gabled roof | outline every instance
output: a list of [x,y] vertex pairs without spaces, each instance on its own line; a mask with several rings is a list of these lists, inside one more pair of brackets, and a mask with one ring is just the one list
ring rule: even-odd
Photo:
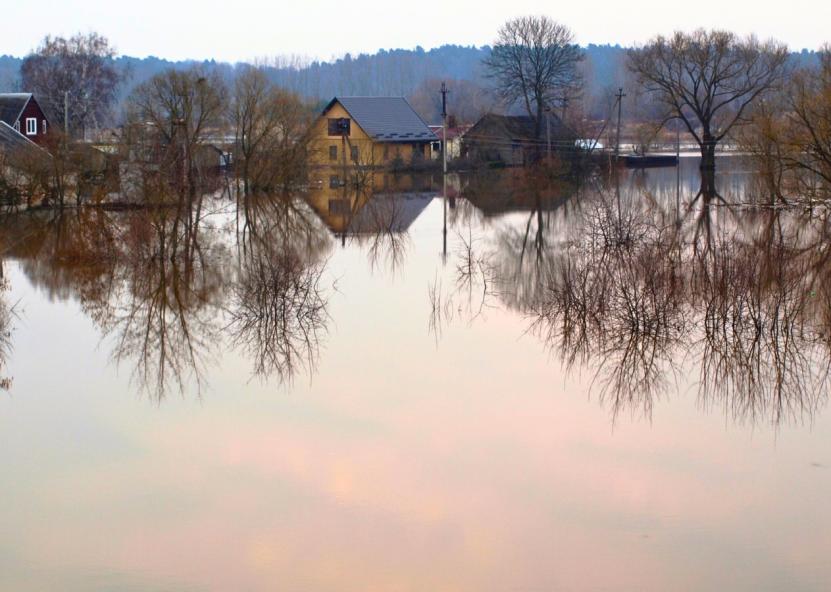
[[[488,134],[496,133],[503,137],[515,140],[536,140],[534,119],[528,116],[509,116],[493,114],[484,114],[465,137],[475,140],[486,130]],[[573,135],[557,115],[552,113],[550,117],[550,129],[552,137],[568,137]],[[545,126],[542,131],[545,135]]]
[[402,142],[435,141],[436,137],[423,120],[403,97],[334,97],[324,110],[323,114],[327,113],[336,102],[340,103],[358,125],[371,137],[376,140],[388,142]]
[[32,97],[32,93],[0,93],[0,121],[12,126],[17,122],[24,109]]
[[11,151],[23,149],[31,149],[36,148],[41,151],[39,147],[4,121],[0,121],[0,150]]

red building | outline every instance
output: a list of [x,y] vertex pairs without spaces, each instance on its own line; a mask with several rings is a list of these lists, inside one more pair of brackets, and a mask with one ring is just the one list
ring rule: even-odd
[[4,122],[25,137],[38,144],[43,144],[49,126],[48,119],[38,103],[32,93],[0,93],[0,121]]

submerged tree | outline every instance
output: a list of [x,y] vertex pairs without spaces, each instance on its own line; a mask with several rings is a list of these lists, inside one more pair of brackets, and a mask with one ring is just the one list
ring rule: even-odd
[[752,125],[746,127],[741,137],[742,147],[752,154],[774,196],[786,202],[826,200],[831,196],[831,47],[827,46],[820,52],[818,65],[797,69],[781,93],[755,108],[752,114]]
[[[92,32],[87,34],[76,34],[69,38],[47,36],[37,50],[25,58],[21,66],[22,87],[34,93],[47,110],[53,125],[66,126],[74,134],[83,134],[87,128],[100,126],[108,117],[117,96],[118,88],[124,78],[112,61],[115,51],[104,36]],[[67,113],[69,118],[67,126],[66,117]]]
[[715,148],[735,126],[744,120],[748,106],[780,83],[784,77],[788,55],[786,45],[773,41],[760,42],[754,37],[743,39],[728,31],[698,29],[691,33],[676,32],[670,39],[659,35],[644,46],[629,51],[629,66],[647,90],[656,94],[667,109],[666,119],[680,119],[699,145],[702,158],[701,169],[715,169]]
[[546,111],[556,106],[560,106],[580,89],[582,80],[577,66],[583,58],[583,52],[574,41],[574,34],[569,28],[545,16],[527,16],[509,20],[500,28],[490,57],[484,61],[488,77],[494,81],[497,93],[508,104],[520,103],[535,123],[536,138],[541,138],[545,128],[544,119]]

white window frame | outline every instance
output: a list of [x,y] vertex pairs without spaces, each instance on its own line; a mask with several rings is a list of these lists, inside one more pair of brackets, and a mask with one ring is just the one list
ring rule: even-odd
[[26,118],[26,135],[30,136],[33,135],[37,135],[38,131],[37,130],[38,126],[37,125],[37,118]]

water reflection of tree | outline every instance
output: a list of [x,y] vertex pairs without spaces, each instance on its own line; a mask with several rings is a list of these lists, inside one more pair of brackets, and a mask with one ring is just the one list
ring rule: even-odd
[[[831,272],[826,248],[828,233],[825,221],[806,221],[793,214],[771,210],[747,214],[756,218],[753,223],[739,224],[731,211],[713,220],[710,208],[703,212],[690,207],[680,224],[666,224],[664,217],[645,213],[618,217],[613,193],[596,196],[570,246],[550,261],[548,277],[540,297],[525,309],[534,316],[534,328],[568,366],[594,366],[602,398],[616,414],[625,409],[650,413],[654,399],[663,394],[682,361],[700,362],[699,392],[703,406],[719,404],[736,419],[781,421],[809,419],[827,398],[831,318],[826,280]],[[705,239],[699,230],[705,217],[708,229]],[[608,240],[623,234],[627,241]]]
[[280,381],[290,381],[299,369],[306,369],[311,375],[317,362],[321,340],[327,329],[327,296],[321,286],[326,261],[321,258],[329,246],[328,236],[315,222],[302,201],[289,196],[278,199],[262,196],[256,224],[245,224],[249,231],[240,260],[240,274],[232,289],[233,296],[228,311],[230,321],[228,327],[233,345],[239,347],[252,360],[255,375],[265,379],[275,375]]
[[119,270],[119,291],[108,297],[105,311],[98,320],[103,331],[114,338],[113,359],[118,363],[129,361],[134,364],[133,377],[139,387],[159,400],[175,387],[183,393],[190,384],[201,390],[207,365],[216,355],[215,349],[220,333],[217,314],[227,283],[228,274],[222,268],[221,249],[210,234],[202,231],[198,218],[183,224],[177,209],[145,210],[129,218],[123,236],[126,246]]
[[349,200],[348,222],[342,237],[342,242],[356,244],[366,250],[368,260],[372,269],[385,269],[394,274],[403,266],[410,243],[409,225],[412,221],[407,218],[406,196],[398,193],[382,194],[374,194],[367,188],[359,187],[352,190]]
[[14,312],[12,306],[7,302],[6,293],[9,289],[8,281],[5,275],[3,259],[0,256],[0,390],[9,390],[11,387],[11,378],[4,375],[8,357],[10,355],[12,346],[11,342],[12,322]]
[[615,415],[623,409],[651,411],[653,399],[667,387],[667,377],[676,371],[675,350],[683,341],[687,323],[684,311],[678,300],[679,276],[672,238],[664,230],[632,212],[622,216],[615,198],[600,199],[588,207],[581,241],[549,261],[547,280],[527,310],[533,315],[535,329],[569,368],[594,364],[601,387],[600,398],[609,404]]
[[[325,297],[319,286],[330,239],[308,207],[292,196],[250,195],[240,219],[238,234],[224,231],[234,224],[228,204],[210,196],[199,200],[198,211],[180,207],[154,207],[120,212],[84,208],[56,216],[50,213],[28,214],[4,221],[0,234],[1,249],[20,261],[21,268],[33,284],[45,290],[50,297],[76,299],[112,345],[112,358],[118,366],[129,365],[135,386],[159,401],[173,390],[202,392],[210,363],[219,357],[226,329],[232,332],[230,345],[238,345],[253,358],[257,374],[265,376],[275,372],[287,380],[297,367],[312,369],[317,353],[317,339],[325,329]],[[234,261],[234,235],[238,241],[238,259]]]
[[493,254],[483,245],[481,240],[474,232],[472,218],[463,217],[454,230],[455,246],[452,252],[453,268],[452,280],[448,286],[444,285],[442,279],[438,276],[428,285],[428,292],[431,308],[428,331],[438,340],[446,326],[458,318],[470,324],[481,316],[487,309],[497,304],[499,293],[497,271],[493,264]]
[[703,335],[698,344],[700,359],[700,391],[703,405],[719,402],[734,418],[757,421],[767,417],[776,424],[784,420],[810,419],[827,397],[829,365],[829,296],[825,281],[830,270],[822,248],[828,237],[823,230],[814,235],[815,246],[798,248],[794,246],[801,233],[769,236],[764,242],[742,243],[724,240],[718,243],[709,260],[692,268],[690,282],[691,288],[702,308]]

